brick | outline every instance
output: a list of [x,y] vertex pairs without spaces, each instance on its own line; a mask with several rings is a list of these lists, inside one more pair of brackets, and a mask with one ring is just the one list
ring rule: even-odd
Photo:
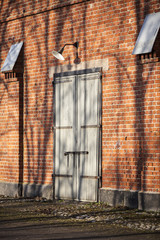
[[[160,62],[150,62],[142,65],[132,53],[139,30],[143,23],[147,4],[150,13],[159,11],[158,4],[154,0],[140,2],[139,5],[133,1],[117,1],[113,0],[109,1],[98,0],[98,1],[69,0],[65,1],[12,1],[6,0],[1,4],[0,17],[0,39],[1,45],[0,54],[0,64],[2,65],[11,45],[18,41],[24,41],[24,70],[23,79],[15,78],[5,79],[4,73],[0,74],[0,150],[0,181],[17,182],[23,171],[23,183],[52,184],[53,156],[53,97],[52,78],[49,78],[49,71],[52,67],[65,64],[69,66],[73,65],[75,55],[69,49],[64,52],[66,60],[63,64],[53,58],[51,53],[52,49],[60,49],[65,42],[80,41],[79,55],[82,63],[93,60],[108,58],[109,67],[107,71],[102,69],[102,187],[111,187],[117,189],[126,189],[160,192],[160,181],[158,181],[160,165],[159,159],[160,149],[159,133],[160,129],[159,120],[160,110],[160,95],[159,91],[160,85]],[[120,148],[115,147],[118,140],[120,141]],[[143,189],[140,189],[143,184]]]

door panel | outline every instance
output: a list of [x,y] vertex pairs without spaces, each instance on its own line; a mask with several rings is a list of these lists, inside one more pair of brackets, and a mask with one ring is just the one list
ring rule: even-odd
[[77,179],[75,170],[76,168],[76,163],[74,157],[74,155],[69,155],[71,156],[66,156],[66,159],[65,159],[67,163],[66,170],[66,172],[58,174],[57,173],[57,177],[55,179],[55,194],[56,198],[72,199],[76,199],[77,197],[77,189],[76,179]]
[[55,198],[63,198],[80,200],[97,201],[99,168],[100,154],[100,105],[100,73],[93,73],[91,74],[87,74],[55,78],[55,130],[54,134],[55,142]]
[[99,129],[95,128],[86,128],[81,131],[81,150],[83,149],[87,151],[88,151],[88,153],[87,155],[83,155],[81,156],[80,173],[81,175],[92,176],[97,176],[98,174],[98,161],[96,161],[98,158],[98,150],[99,150],[97,141],[99,134],[98,136]]
[[74,138],[73,123],[74,119],[73,118],[74,108],[75,96],[75,92],[73,88],[74,86],[73,82],[75,81],[75,77],[65,77],[57,78],[54,85],[55,89],[55,105],[54,103],[55,109],[55,129],[54,133],[55,143],[55,170],[55,196],[58,198],[75,198],[75,187],[73,181],[74,172],[73,163],[73,156],[68,156],[64,154],[69,150],[73,152],[74,146]]
[[80,199],[85,199],[91,201],[97,201],[98,182],[99,168],[99,153],[98,155],[99,149],[99,145],[100,141],[99,136],[100,114],[99,110],[100,106],[99,97],[100,81],[99,72],[94,74],[82,75],[78,77],[78,107],[79,131],[80,129],[79,136],[81,151],[88,151],[88,155],[82,155],[80,163],[80,184],[79,188],[80,194]]
[[78,104],[79,118],[81,126],[88,125],[95,125],[99,124],[100,119],[99,116],[99,91],[100,78],[98,73],[94,73],[96,74],[91,74],[79,76],[78,79]]
[[55,114],[56,112],[55,121],[55,125],[56,127],[61,126],[59,127],[66,126],[72,126],[73,124],[73,114],[74,108],[73,110],[73,105],[75,98],[74,93],[75,95],[75,92],[73,88],[74,87],[73,82],[75,78],[76,77],[71,77],[69,78],[60,78],[56,79],[55,84]]
[[81,201],[85,200],[86,201],[97,201],[97,192],[98,186],[97,179],[81,178],[81,182],[79,188],[79,200]]
[[[56,141],[55,155],[56,161],[57,159],[55,166],[55,172],[58,174],[72,174],[72,169],[68,167],[71,161],[69,161],[68,156],[65,156],[65,154],[68,150],[73,151],[73,130],[71,129],[65,129],[61,128],[63,129],[56,129],[55,137]],[[70,156],[69,156],[70,158],[72,157]]]

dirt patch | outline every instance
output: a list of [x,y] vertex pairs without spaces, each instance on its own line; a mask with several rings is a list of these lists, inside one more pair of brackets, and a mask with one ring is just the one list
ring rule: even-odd
[[47,201],[44,199],[20,199],[4,198],[0,197],[0,223],[6,224],[11,223],[21,222],[30,223],[56,224],[71,225],[78,225],[83,227],[88,222],[88,227],[92,228],[92,227],[100,225],[102,229],[102,227],[111,226],[115,228],[120,226],[124,228],[133,229],[143,231],[160,232],[160,213],[150,212],[144,212],[136,210],[133,210],[122,207],[115,208],[111,207],[104,203],[89,203],[70,201]]
[[160,239],[160,213],[149,213],[136,210],[131,210],[123,207],[115,208],[110,207],[103,203],[90,203],[66,201],[47,201],[44,199],[18,199],[6,198],[0,197],[0,240],[26,240],[30,239],[31,240],[72,239],[76,240],[81,239],[97,239],[120,240],[135,240],[139,239],[144,240],[156,240]]

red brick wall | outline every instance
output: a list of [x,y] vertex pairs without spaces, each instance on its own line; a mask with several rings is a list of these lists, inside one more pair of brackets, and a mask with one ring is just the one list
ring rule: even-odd
[[[74,64],[75,52],[72,46],[66,48],[64,54],[66,61],[62,63],[54,58],[50,52],[54,49],[59,50],[65,43],[79,41],[79,56],[82,62],[93,60],[108,58],[109,67],[108,71],[103,71],[102,86],[102,187],[117,189],[127,189],[160,192],[160,113],[160,95],[159,91],[160,85],[160,62],[141,64],[136,56],[131,55],[136,39],[144,20],[146,14],[160,11],[160,2],[155,0],[145,1],[128,1],[120,0],[116,1],[96,0],[85,1],[81,0],[65,1],[22,1],[5,1],[1,3],[0,26],[0,62],[2,66],[11,45],[18,41],[24,41],[24,66],[23,89],[23,109],[19,110],[19,80],[11,83],[5,83],[4,74],[0,74],[0,108],[1,112],[0,121],[0,167],[1,171],[0,181],[7,182],[15,182],[51,184],[53,167],[53,134],[52,130],[53,120],[53,97],[52,80],[49,76],[49,71],[51,67],[64,64]],[[23,132],[18,125],[23,126]],[[23,173],[23,178],[19,176]],[[23,110],[23,119],[21,116]]]
[[19,168],[18,164],[19,154],[19,137],[18,139],[19,131],[19,84],[17,80],[18,79],[10,79],[10,81],[6,81],[1,79],[0,86],[0,107],[1,117],[0,142],[0,170],[1,172],[0,177],[0,181],[13,182],[17,182],[18,180],[18,174]]

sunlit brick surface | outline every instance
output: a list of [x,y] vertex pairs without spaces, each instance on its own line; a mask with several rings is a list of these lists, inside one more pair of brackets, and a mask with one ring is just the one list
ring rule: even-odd
[[[100,59],[108,58],[109,67],[107,71],[102,70],[102,187],[117,189],[124,189],[160,192],[160,71],[160,62],[150,62],[146,64],[142,64],[137,57],[132,55],[135,43],[146,14],[160,11],[160,2],[155,0],[145,1],[125,1],[121,0],[117,1],[96,0],[84,1],[80,0],[66,1],[22,1],[2,1],[0,11],[0,60],[1,68],[12,44],[18,41],[24,41],[24,74],[23,79],[5,79],[3,72],[0,75],[0,181],[5,182],[51,184],[54,164],[53,153],[53,91],[52,80],[49,76],[49,69],[54,66],[65,64],[74,64],[75,52],[72,46],[68,46],[64,52],[65,62],[60,62],[51,55],[52,49],[59,50],[65,43],[79,41],[79,56],[82,62]],[[20,88],[20,81],[24,81]],[[23,100],[19,97],[23,94]]]

